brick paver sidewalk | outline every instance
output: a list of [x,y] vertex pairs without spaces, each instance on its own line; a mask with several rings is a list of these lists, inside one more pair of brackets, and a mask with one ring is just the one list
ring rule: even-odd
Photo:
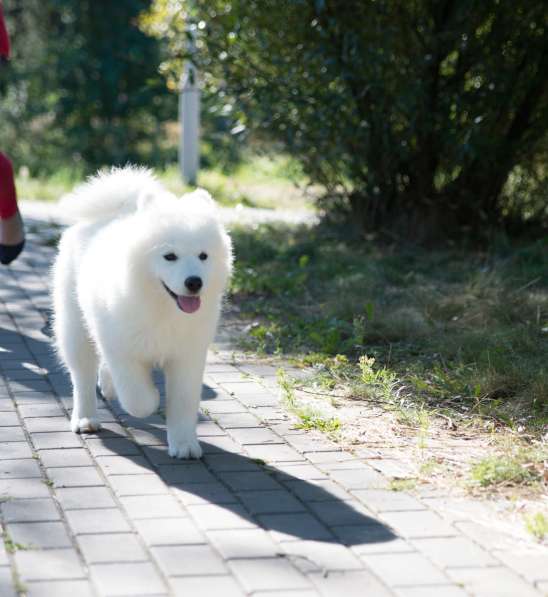
[[222,351],[211,355],[206,374],[199,434],[206,456],[199,462],[174,461],[166,455],[164,420],[159,414],[142,421],[128,416],[118,407],[100,404],[104,430],[97,434],[77,436],[69,431],[70,387],[66,375],[57,367],[45,329],[48,304],[48,272],[54,249],[31,242],[22,259],[0,272],[0,490],[4,543],[0,552],[0,595],[59,596],[117,595],[286,596],[380,597],[539,596],[548,591],[548,557],[544,548],[512,542],[505,535],[477,522],[478,502],[452,498],[426,488],[415,495],[389,490],[390,461],[357,459],[322,436],[293,429],[279,405],[272,369],[232,364]]

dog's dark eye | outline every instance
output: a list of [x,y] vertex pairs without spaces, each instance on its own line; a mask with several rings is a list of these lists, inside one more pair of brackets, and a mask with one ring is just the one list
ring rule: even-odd
[[165,260],[170,261],[174,261],[178,259],[177,255],[175,253],[171,252],[169,253],[168,253],[163,256]]
[[208,256],[207,253],[203,252],[202,251],[199,255],[199,259],[203,261],[207,260]]

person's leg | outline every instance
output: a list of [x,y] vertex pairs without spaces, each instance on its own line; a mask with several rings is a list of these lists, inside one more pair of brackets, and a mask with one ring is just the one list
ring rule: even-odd
[[24,244],[24,232],[22,220],[17,205],[16,191],[12,164],[6,155],[0,152],[0,263],[6,265],[13,261],[22,251]]

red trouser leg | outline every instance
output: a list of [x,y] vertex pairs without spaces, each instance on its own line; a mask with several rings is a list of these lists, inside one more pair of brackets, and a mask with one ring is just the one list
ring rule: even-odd
[[12,164],[8,157],[0,151],[0,219],[6,219],[14,215],[17,210],[17,204],[15,184]]

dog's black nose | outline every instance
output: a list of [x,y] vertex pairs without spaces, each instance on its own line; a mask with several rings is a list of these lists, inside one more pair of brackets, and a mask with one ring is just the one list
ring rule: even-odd
[[189,276],[185,281],[185,285],[188,290],[193,293],[197,293],[202,287],[203,283],[201,278],[197,276]]

